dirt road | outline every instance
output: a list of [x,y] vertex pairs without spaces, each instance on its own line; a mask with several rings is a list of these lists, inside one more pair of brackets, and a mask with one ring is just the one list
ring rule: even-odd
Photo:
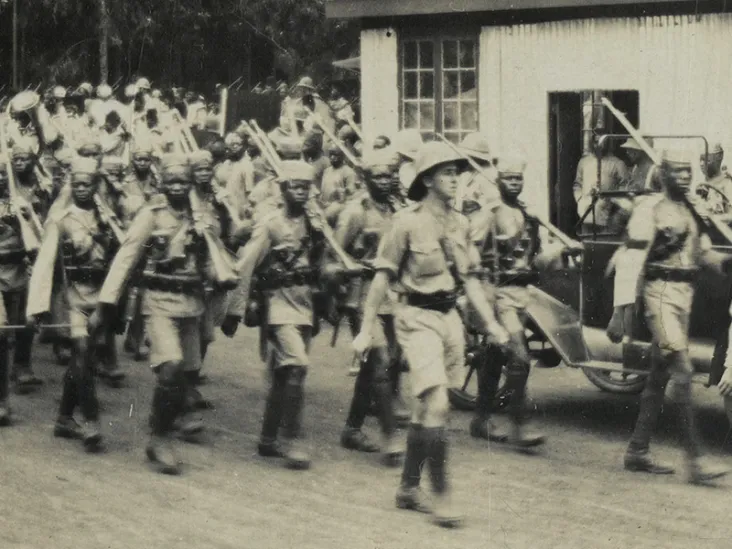
[[[233,340],[219,338],[205,364],[211,382],[201,388],[217,407],[205,413],[209,433],[202,445],[178,444],[186,469],[180,478],[154,474],[143,459],[152,376],[145,365],[124,361],[129,376],[123,389],[99,387],[109,451],[100,456],[85,454],[77,443],[52,438],[52,428],[63,369],[51,363],[48,347],[37,347],[38,371],[47,381],[39,394],[14,397],[15,426],[0,431],[0,549],[100,549],[237,548],[278,549],[531,548],[536,549],[725,548],[732,536],[732,477],[716,489],[686,486],[681,475],[657,478],[623,472],[622,455],[637,409],[636,398],[602,394],[577,371],[565,369],[537,370],[530,381],[537,425],[550,436],[546,449],[538,456],[518,455],[498,446],[479,443],[465,433],[470,416],[456,411],[451,418],[451,475],[456,499],[469,518],[465,529],[450,532],[431,526],[423,516],[393,509],[393,498],[400,471],[381,468],[374,456],[342,450],[338,441],[353,379],[346,375],[350,357],[345,340],[335,349],[328,348],[329,333],[318,336],[314,353],[316,364],[309,373],[306,415],[315,464],[309,472],[292,472],[255,454],[267,376],[256,354],[256,333],[244,330]],[[729,461],[728,426],[713,390],[697,387],[704,440],[711,453]],[[664,418],[656,449],[659,457],[682,465],[678,444]]]

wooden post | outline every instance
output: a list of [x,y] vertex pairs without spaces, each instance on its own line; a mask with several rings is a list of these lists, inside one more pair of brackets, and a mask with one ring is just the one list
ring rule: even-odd
[[108,60],[108,41],[109,21],[107,9],[106,0],[99,0],[99,54],[100,76],[100,84],[107,84],[109,75]]

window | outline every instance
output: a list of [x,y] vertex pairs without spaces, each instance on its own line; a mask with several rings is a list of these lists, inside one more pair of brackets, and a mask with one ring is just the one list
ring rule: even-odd
[[477,60],[477,39],[449,38],[424,39],[404,39],[401,50],[401,71],[402,75],[401,90],[401,127],[405,129],[416,129],[426,136],[432,133],[441,133],[454,142],[458,142],[468,133],[478,131]]

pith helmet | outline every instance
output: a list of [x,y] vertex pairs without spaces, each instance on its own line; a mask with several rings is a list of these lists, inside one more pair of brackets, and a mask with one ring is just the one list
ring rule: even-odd
[[494,157],[491,153],[488,140],[484,135],[478,132],[474,132],[466,135],[460,145],[460,147],[468,156],[491,163]]
[[465,159],[445,143],[435,141],[425,143],[418,150],[414,160],[415,176],[408,190],[407,197],[412,200],[421,200],[425,195],[427,190],[423,182],[424,175],[430,170],[438,166],[450,163],[458,163],[460,167],[464,167],[466,163]]

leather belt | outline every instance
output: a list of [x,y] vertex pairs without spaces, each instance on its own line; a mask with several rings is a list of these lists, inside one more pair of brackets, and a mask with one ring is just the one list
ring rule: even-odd
[[647,265],[645,272],[645,280],[650,281],[663,280],[669,282],[693,283],[696,279],[698,272],[698,268],[681,268],[667,267],[656,265]]
[[416,307],[443,313],[448,313],[457,306],[457,295],[453,292],[440,291],[431,294],[413,293],[402,294],[402,299],[410,306]]
[[276,290],[284,287],[303,286],[311,286],[318,282],[318,272],[312,268],[307,270],[283,271],[271,271],[262,273],[257,282],[257,288],[264,290]]
[[26,256],[25,250],[14,250],[12,251],[0,252],[0,264],[5,265],[9,265],[18,264],[24,260]]
[[197,277],[183,277],[179,275],[167,275],[155,273],[144,273],[142,279],[142,285],[148,289],[166,292],[193,295],[203,292],[203,283],[201,279]]
[[76,283],[84,283],[98,285],[102,285],[107,275],[107,271],[98,267],[80,266],[70,266],[66,265],[64,270],[68,281]]

